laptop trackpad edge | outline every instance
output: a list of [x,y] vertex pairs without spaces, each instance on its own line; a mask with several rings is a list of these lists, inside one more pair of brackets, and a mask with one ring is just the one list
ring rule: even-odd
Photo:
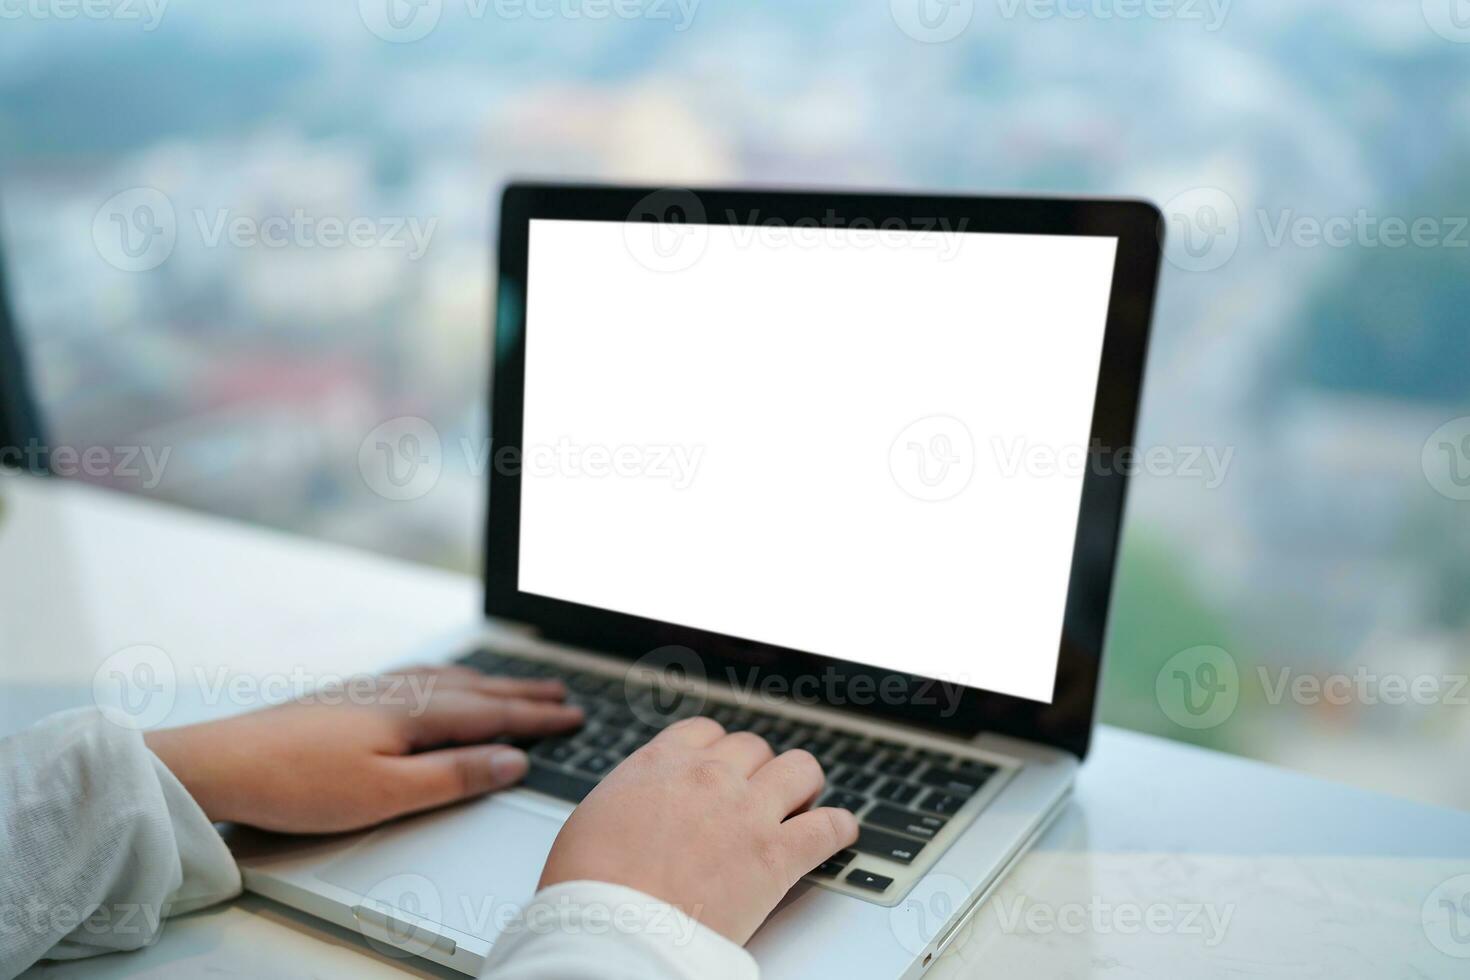
[[401,822],[375,831],[317,873],[320,880],[363,896],[367,903],[393,907],[491,942],[533,895],[548,853],[568,811],[514,794],[504,794]]

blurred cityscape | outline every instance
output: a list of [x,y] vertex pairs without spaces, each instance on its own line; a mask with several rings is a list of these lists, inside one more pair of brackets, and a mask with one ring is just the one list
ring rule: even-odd
[[[0,32],[0,216],[9,280],[55,444],[166,449],[161,477],[90,477],[200,509],[461,570],[477,570],[483,477],[472,456],[446,451],[438,484],[413,500],[392,500],[364,484],[358,454],[373,427],[400,415],[429,419],[447,447],[484,439],[494,210],[498,187],[511,176],[572,177],[665,185],[727,182],[1144,196],[1164,206],[1172,235],[1159,304],[1139,443],[1229,453],[1222,481],[1143,473],[1134,482],[1108,653],[1103,720],[1433,802],[1470,808],[1470,519],[1470,252],[1470,24],[1433,0],[1300,0],[1290,4],[1160,3],[1140,17],[1107,0],[1052,6],[1003,0],[911,1],[839,6],[644,0],[614,8],[584,0],[513,6],[438,0],[423,5],[256,3],[100,3],[89,17],[37,0]],[[1211,682],[1234,673],[1223,718],[1179,710],[1166,690],[1176,675]],[[121,194],[170,226],[166,255],[149,255],[108,207]]]

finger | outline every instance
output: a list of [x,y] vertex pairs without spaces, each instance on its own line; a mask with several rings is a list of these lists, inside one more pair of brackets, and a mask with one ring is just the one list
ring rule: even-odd
[[725,761],[747,778],[751,776],[774,757],[774,753],[769,744],[765,739],[750,732],[738,732],[728,734],[714,742],[709,748],[712,755]]
[[766,763],[750,777],[752,787],[758,795],[769,801],[782,818],[809,805],[822,790],[825,784],[825,777],[820,765],[810,752],[794,749],[783,753]]
[[504,735],[523,736],[540,736],[567,730],[580,725],[585,717],[580,708],[553,702],[498,698],[462,690],[437,691],[428,701],[425,710],[409,719],[410,742],[414,748],[448,744],[481,742]]
[[410,756],[384,758],[383,794],[390,802],[394,816],[430,809],[513,785],[523,779],[528,767],[527,756],[520,750],[506,745],[478,745],[438,750]]
[[564,682],[553,678],[517,678],[488,675],[476,669],[461,664],[420,666],[394,673],[432,679],[436,687],[473,690],[504,697],[516,697],[540,700],[558,700],[566,698],[567,690]]
[[473,680],[467,685],[473,690],[497,696],[536,700],[561,701],[568,695],[566,685],[558,679],[529,679],[488,676],[481,675]]
[[706,748],[725,735],[723,727],[712,719],[700,716],[696,716],[679,721],[667,727],[652,739],[649,744],[667,744],[693,748]]
[[832,807],[822,807],[794,816],[781,825],[781,834],[790,858],[788,869],[792,883],[843,849],[855,844],[859,833],[857,818],[848,810]]

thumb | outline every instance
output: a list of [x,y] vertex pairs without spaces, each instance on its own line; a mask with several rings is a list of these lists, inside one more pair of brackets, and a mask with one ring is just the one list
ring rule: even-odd
[[384,760],[389,764],[388,795],[392,802],[395,816],[434,808],[511,786],[520,781],[528,770],[528,760],[524,752],[512,746],[495,744],[450,748]]

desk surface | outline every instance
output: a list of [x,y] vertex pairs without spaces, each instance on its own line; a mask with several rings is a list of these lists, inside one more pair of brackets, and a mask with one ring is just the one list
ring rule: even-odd
[[[1100,730],[1068,811],[929,975],[935,977],[1378,978],[1470,977],[1470,813],[1431,808],[1324,782],[1253,762],[1106,727]],[[273,677],[290,688],[306,663],[316,678],[402,663],[416,647],[476,617],[479,584],[473,579],[182,511],[70,483],[0,476],[0,735],[8,734],[55,710],[90,703],[98,669],[115,652],[144,643],[165,651],[177,678],[165,726],[227,713],[273,691],[233,681]],[[417,961],[395,961],[372,951],[355,936],[249,895],[225,906],[173,920],[158,945],[140,953],[35,968],[28,976],[196,977],[458,976]]]

